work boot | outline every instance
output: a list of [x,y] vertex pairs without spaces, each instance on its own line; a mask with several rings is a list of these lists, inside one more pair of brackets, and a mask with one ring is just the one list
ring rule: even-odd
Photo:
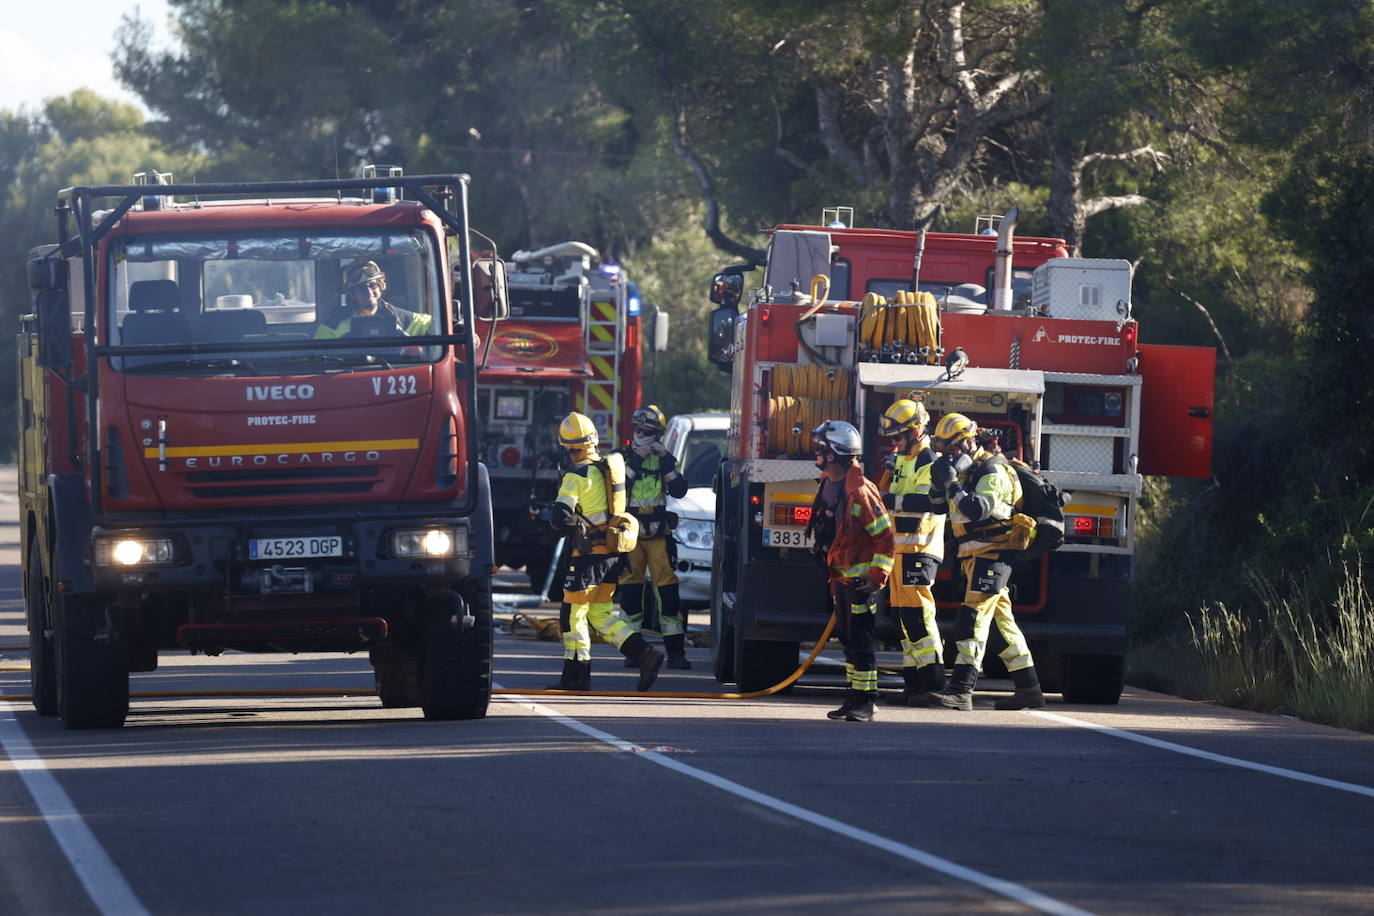
[[901,669],[904,685],[903,691],[893,694],[887,694],[883,700],[886,705],[895,706],[903,706],[920,705],[914,701],[919,700],[921,694],[927,692],[920,679],[919,672],[923,670],[915,667],[906,666]]
[[996,710],[1008,710],[1037,709],[1046,706],[1042,690],[1038,687],[1024,690],[1019,689],[1009,696],[998,698],[993,705]]
[[664,637],[664,645],[667,655],[667,667],[671,669],[684,670],[691,670],[691,664],[685,654],[685,635],[681,633]]
[[864,722],[871,721],[875,716],[874,702],[877,697],[877,692],[857,691],[856,699],[845,716],[845,721],[858,722]]
[[858,692],[852,689],[846,691],[846,696],[841,706],[827,713],[827,718],[834,720],[841,720],[845,719],[858,700]]
[[975,665],[961,664],[955,666],[948,684],[943,690],[930,694],[931,701],[940,707],[965,711],[972,711],[973,689],[977,679],[978,671]]
[[996,710],[1038,709],[1046,705],[1034,665],[1011,672],[1014,689],[1013,695],[997,699],[993,705]]
[[[549,685],[544,689],[553,690],[579,690],[588,688],[579,685],[580,681],[580,663],[573,659],[564,658],[561,676],[559,682]],[[589,682],[590,672],[590,663],[587,663],[587,679]]]
[[650,646],[640,657],[638,666],[640,673],[636,688],[640,692],[646,692],[654,683],[664,662],[665,655]]

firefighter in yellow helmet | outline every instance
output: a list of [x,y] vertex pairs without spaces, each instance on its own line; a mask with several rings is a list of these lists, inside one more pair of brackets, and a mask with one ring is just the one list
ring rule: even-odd
[[1014,694],[996,701],[997,709],[1039,708],[1045,704],[1027,641],[1014,620],[1009,592],[1011,517],[1022,498],[1020,479],[1002,454],[995,437],[978,437],[977,425],[963,414],[950,413],[941,418],[933,431],[933,446],[943,454],[931,467],[932,486],[944,492],[963,574],[967,584],[963,603],[957,613],[953,632],[959,652],[947,688],[932,695],[933,705],[970,711],[991,624],[995,622],[1008,647],[1000,655],[1014,683]]
[[433,323],[430,315],[402,309],[385,300],[387,285],[386,275],[374,261],[360,259],[349,265],[343,272],[342,287],[345,305],[317,326],[314,337],[321,339],[340,338],[348,334],[356,317],[389,316],[394,322],[397,336],[413,336],[428,334]]
[[885,697],[889,705],[928,705],[928,697],[945,686],[943,649],[936,620],[936,604],[931,590],[943,556],[946,503],[944,492],[931,488],[931,468],[936,458],[926,431],[930,416],[922,403],[908,399],[897,399],[879,419],[880,434],[895,440],[896,450],[891,467],[884,472],[879,484],[884,503],[892,516],[895,530],[895,565],[889,584],[889,603],[900,619],[904,691]]
[[674,568],[677,558],[673,533],[678,518],[666,508],[666,497],[682,498],[688,491],[687,479],[677,470],[675,458],[665,448],[662,439],[666,426],[665,414],[655,405],[645,405],[632,414],[632,439],[630,445],[619,451],[625,462],[629,487],[628,508],[639,519],[640,531],[636,547],[627,556],[626,568],[619,580],[619,599],[622,610],[634,621],[648,621],[644,605],[654,599],[645,586],[646,570],[657,597],[660,610],[658,623],[667,655],[667,667],[675,669],[691,669],[685,654],[685,618],[681,608],[678,579]]
[[591,645],[588,623],[639,667],[638,691],[646,691],[653,684],[663,663],[664,654],[651,647],[640,632],[613,606],[612,599],[624,555],[609,552],[605,536],[613,513],[624,511],[624,461],[617,453],[602,458],[597,450],[598,434],[591,419],[574,411],[561,422],[558,440],[571,459],[571,468],[564,474],[550,520],[553,527],[562,530],[572,546],[563,577],[564,603],[560,621],[564,647],[564,668],[559,682],[548,689],[583,690],[590,689]]

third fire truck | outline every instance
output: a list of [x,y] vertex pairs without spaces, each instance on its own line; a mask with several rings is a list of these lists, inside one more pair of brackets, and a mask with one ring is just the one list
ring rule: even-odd
[[[782,225],[772,231],[762,278],[746,285],[747,268],[731,268],[714,278],[709,350],[712,360],[733,372],[731,444],[720,474],[712,613],[714,674],[746,691],[772,686],[796,668],[799,642],[816,638],[829,614],[825,567],[813,554],[806,530],[817,474],[810,451],[810,430],[827,418],[853,421],[864,435],[869,476],[881,474],[877,419],[896,397],[922,400],[934,419],[958,411],[997,431],[1005,452],[1031,463],[1066,494],[1065,545],[1047,557],[1014,566],[1013,605],[1047,689],[1059,689],[1068,702],[1115,703],[1120,696],[1127,639],[1137,511],[1144,474],[1209,477],[1215,350],[1143,343],[1131,305],[1131,265],[1127,261],[1069,258],[1061,240],[1014,237],[1015,210],[969,235],[852,228],[852,211],[837,207],[818,226]],[[945,563],[936,586],[942,629],[948,630],[964,590],[956,564]]]
[[667,317],[651,306],[646,313],[636,288],[617,265],[604,263],[595,249],[581,242],[570,241],[532,251],[516,251],[507,268],[512,311],[508,320],[479,326],[483,344],[478,388],[479,450],[491,479],[498,565],[526,568],[532,587],[538,592],[545,583],[554,548],[547,538],[549,527],[543,515],[556,496],[564,453],[557,440],[558,423],[573,409],[586,414],[596,424],[603,446],[612,448],[628,439],[631,414],[641,403],[644,355],[666,343]]

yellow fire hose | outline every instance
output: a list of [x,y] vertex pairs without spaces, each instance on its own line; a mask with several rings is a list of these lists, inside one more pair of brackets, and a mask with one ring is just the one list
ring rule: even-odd
[[[566,696],[695,699],[754,699],[778,693],[795,683],[817,658],[829,639],[836,622],[833,612],[812,651],[793,673],[772,687],[763,690],[741,693],[677,692],[598,691],[493,689],[492,695],[545,696]],[[129,693],[132,699],[159,698],[230,697],[326,697],[375,696],[375,690],[363,688],[341,688],[329,690],[299,689],[248,689],[236,690],[142,691]],[[30,701],[32,695],[0,695],[0,701]]]

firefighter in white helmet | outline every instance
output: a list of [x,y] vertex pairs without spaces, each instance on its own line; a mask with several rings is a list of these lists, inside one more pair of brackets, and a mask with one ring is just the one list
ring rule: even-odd
[[640,632],[613,606],[612,599],[624,555],[610,552],[607,545],[607,532],[613,511],[623,511],[625,481],[623,459],[616,453],[602,458],[598,452],[598,433],[590,418],[575,411],[561,421],[558,440],[571,459],[571,467],[564,475],[550,517],[552,526],[563,531],[573,546],[563,574],[564,603],[560,621],[564,647],[564,665],[560,681],[548,689],[583,690],[590,689],[591,645],[588,623],[639,667],[638,691],[646,691],[653,684],[664,661],[664,654],[651,647]]
[[972,695],[981,667],[991,624],[995,622],[1008,647],[1000,654],[1016,688],[1012,696],[996,700],[997,709],[1039,708],[1045,705],[1029,646],[1014,618],[1010,596],[1012,516],[1023,495],[1018,476],[1001,453],[996,437],[983,437],[980,445],[977,425],[965,415],[951,412],[938,420],[932,435],[934,447],[943,454],[931,467],[932,485],[944,492],[966,586],[963,604],[958,610],[953,633],[959,653],[946,689],[931,695],[932,704],[959,710],[972,710]]
[[647,571],[660,611],[656,628],[662,633],[669,669],[691,669],[685,654],[685,618],[681,606],[678,580],[674,567],[677,558],[673,533],[678,518],[666,508],[667,497],[682,498],[688,491],[687,479],[677,470],[675,458],[665,448],[662,439],[666,426],[665,414],[653,404],[638,408],[632,416],[632,440],[629,446],[620,450],[626,465],[629,511],[639,519],[640,531],[636,547],[626,557],[626,568],[620,578],[618,591],[621,609],[634,621],[649,623],[644,604],[654,601],[645,584]]
[[893,538],[891,523],[877,488],[865,477],[858,461],[862,453],[861,437],[853,425],[844,421],[825,421],[812,432],[814,456],[822,474],[807,531],[815,535],[815,549],[827,560],[837,632],[844,648],[849,691],[842,706],[827,713],[827,718],[851,721],[872,721],[877,693],[877,675],[873,596],[885,586],[893,566]]
[[935,459],[927,432],[930,416],[922,403],[908,399],[897,399],[879,419],[880,434],[895,440],[896,451],[892,463],[879,482],[884,504],[893,517],[895,546],[894,571],[889,583],[889,604],[900,619],[904,690],[884,698],[890,706],[927,705],[927,697],[945,686],[943,649],[936,620],[936,604],[931,590],[944,555],[946,503],[943,491],[931,488],[931,467]]

